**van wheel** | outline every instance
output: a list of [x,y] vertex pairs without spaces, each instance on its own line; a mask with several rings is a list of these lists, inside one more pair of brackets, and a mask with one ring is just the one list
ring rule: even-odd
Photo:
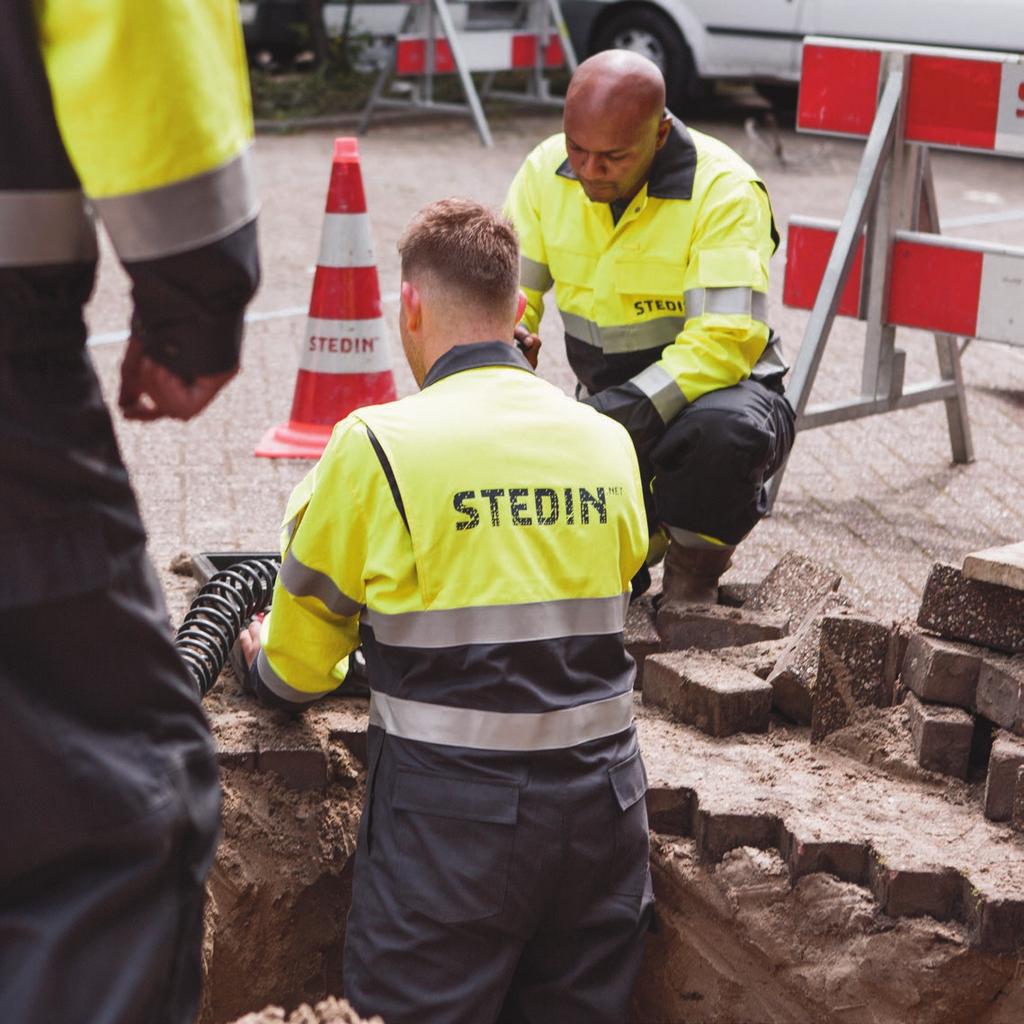
[[630,7],[609,16],[596,30],[592,52],[616,48],[637,52],[653,61],[661,69],[666,81],[667,104],[674,113],[682,114],[688,98],[697,91],[697,82],[692,56],[679,30],[670,18],[656,10],[646,7]]

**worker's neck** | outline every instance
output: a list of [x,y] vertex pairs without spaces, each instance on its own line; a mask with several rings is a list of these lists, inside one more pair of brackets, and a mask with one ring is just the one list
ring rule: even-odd
[[436,361],[456,346],[491,341],[502,341],[511,345],[514,325],[507,322],[476,321],[464,324],[453,323],[423,337],[421,346],[423,373],[427,375]]

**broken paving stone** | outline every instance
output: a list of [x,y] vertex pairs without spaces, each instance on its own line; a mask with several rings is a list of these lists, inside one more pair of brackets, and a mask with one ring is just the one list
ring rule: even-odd
[[975,703],[976,710],[982,715],[1003,728],[1024,736],[1024,658],[1016,657],[1012,658],[987,655],[979,670]]
[[971,715],[959,708],[921,702],[914,694],[909,693],[906,702],[910,732],[918,762],[923,768],[962,779],[967,779],[971,749],[974,733],[974,721]]
[[650,597],[644,596],[630,604],[627,614],[624,630],[624,640],[626,649],[636,663],[635,689],[642,689],[644,665],[648,655],[659,652],[662,648],[662,643],[655,626],[655,610]]
[[848,724],[860,708],[882,705],[885,692],[885,671],[891,632],[887,626],[876,620],[850,614],[829,614],[822,619],[818,671],[812,698],[811,729],[812,742]]
[[695,648],[706,650],[737,646],[784,637],[789,633],[789,620],[787,616],[772,612],[759,612],[714,605],[696,606],[673,603],[660,605],[656,621],[657,629],[667,650]]
[[767,640],[741,646],[715,649],[714,653],[717,658],[750,672],[762,679],[767,679],[771,674],[777,662],[789,648],[792,642],[789,637],[775,640]]
[[841,594],[833,593],[826,596],[819,604],[815,614],[807,617],[790,640],[787,648],[780,656],[773,670],[767,678],[773,689],[773,704],[776,709],[794,721],[803,724],[810,724],[812,712],[812,699],[817,679],[819,665],[821,624],[824,615],[847,607],[847,599]]
[[798,628],[815,610],[826,596],[839,588],[843,578],[835,570],[793,552],[787,552],[768,574],[745,603],[744,608],[753,611],[774,612],[790,618],[794,630]]
[[992,820],[1001,821],[1010,819],[1014,812],[1014,805],[1019,772],[1024,766],[1024,740],[1004,732],[997,735],[993,743],[989,762],[984,801],[985,816]]
[[1024,541],[968,554],[965,558],[963,566],[963,575],[967,578],[1024,591]]
[[908,642],[902,670],[902,681],[907,688],[923,700],[969,708],[974,706],[979,672],[982,662],[981,651],[967,645],[946,641],[924,634],[915,634]]
[[711,654],[696,650],[652,654],[647,660],[643,697],[644,703],[665,709],[675,718],[713,736],[720,737],[740,732],[762,732],[767,730],[771,701],[771,686],[753,674],[723,662]]
[[1024,592],[967,578],[955,567],[938,563],[933,567],[926,585],[917,621],[921,627],[946,638],[980,644],[1012,654],[1024,652]]

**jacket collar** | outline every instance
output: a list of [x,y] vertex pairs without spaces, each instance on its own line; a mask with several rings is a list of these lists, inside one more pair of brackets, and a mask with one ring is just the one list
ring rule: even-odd
[[533,373],[531,366],[521,352],[514,346],[502,341],[485,341],[481,342],[455,345],[436,360],[426,375],[422,387],[424,389],[444,378],[463,371],[488,366],[504,366],[524,370]]
[[[650,198],[688,200],[692,198],[697,161],[697,150],[689,131],[681,121],[672,116],[672,123],[666,143],[655,155],[647,182],[647,193]],[[571,180],[577,180],[567,157],[556,171],[558,175]]]

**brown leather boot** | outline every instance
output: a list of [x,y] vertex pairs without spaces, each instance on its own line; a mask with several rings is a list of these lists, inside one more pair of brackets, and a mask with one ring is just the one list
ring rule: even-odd
[[673,541],[669,547],[665,560],[663,588],[660,605],[672,603],[687,605],[709,605],[717,603],[719,578],[730,565],[735,546],[710,547],[704,548],[686,547]]

